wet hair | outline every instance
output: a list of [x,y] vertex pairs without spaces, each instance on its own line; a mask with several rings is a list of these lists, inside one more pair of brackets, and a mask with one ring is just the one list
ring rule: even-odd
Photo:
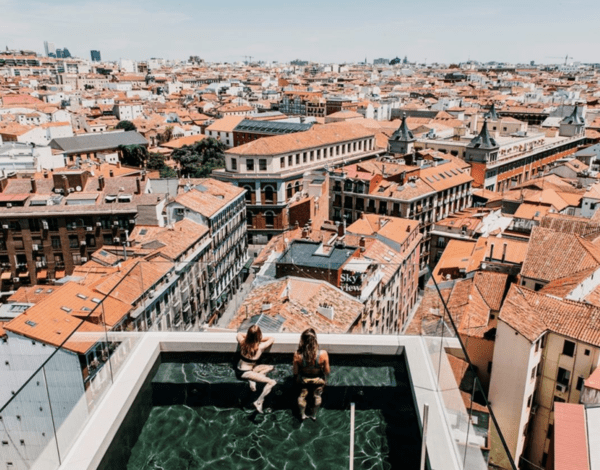
[[302,358],[306,364],[310,365],[316,363],[319,346],[317,340],[316,333],[313,328],[309,328],[302,333],[299,344],[297,352]]
[[248,358],[253,358],[256,354],[258,350],[260,343],[262,339],[262,332],[259,326],[253,324],[248,330],[245,338],[241,345],[241,351],[242,355]]

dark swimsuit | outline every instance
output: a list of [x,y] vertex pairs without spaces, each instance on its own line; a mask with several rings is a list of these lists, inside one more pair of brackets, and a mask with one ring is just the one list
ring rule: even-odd
[[319,360],[321,353],[320,349],[317,354],[314,366],[309,366],[303,357],[302,362],[302,366],[299,372],[300,378],[302,382],[307,383],[319,383],[320,381],[314,379],[323,379],[324,384],[324,374],[319,364]]
[[[239,380],[248,380],[244,378],[242,376],[244,373],[252,371],[252,369],[244,370],[239,369],[239,362],[237,367],[236,365],[236,378]],[[258,359],[251,359],[247,358],[240,354],[240,359],[246,363],[253,366],[254,369],[254,367],[258,361]]]

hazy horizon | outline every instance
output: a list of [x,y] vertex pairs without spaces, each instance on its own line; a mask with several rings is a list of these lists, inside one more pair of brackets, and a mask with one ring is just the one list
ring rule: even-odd
[[373,3],[350,1],[339,4],[329,1],[306,0],[301,3],[288,4],[267,0],[250,3],[233,0],[225,4],[206,4],[185,0],[166,4],[155,0],[128,2],[106,1],[101,4],[89,1],[57,0],[50,3],[35,1],[0,0],[0,48],[28,49],[44,54],[43,41],[53,42],[56,48],[67,47],[72,55],[89,59],[91,49],[101,50],[103,60],[164,58],[184,60],[194,54],[210,62],[238,62],[251,55],[254,60],[287,62],[297,59],[326,63],[338,63],[408,56],[409,61],[449,64],[471,60],[516,63],[562,63],[567,53],[574,61],[599,63],[597,23],[600,13],[600,2],[588,0],[520,2],[509,0],[500,5],[478,1],[460,1],[424,0],[419,3],[384,0]]

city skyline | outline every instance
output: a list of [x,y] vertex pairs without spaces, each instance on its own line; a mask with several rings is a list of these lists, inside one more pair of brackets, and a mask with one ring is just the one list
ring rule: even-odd
[[255,60],[288,62],[297,58],[317,62],[348,62],[408,56],[410,61],[450,63],[471,60],[517,63],[562,63],[567,53],[575,61],[594,63],[600,60],[595,52],[594,21],[600,11],[598,3],[586,0],[566,3],[560,1],[519,3],[512,1],[499,5],[485,5],[480,2],[464,1],[450,5],[436,0],[424,1],[416,8],[403,2],[381,1],[371,7],[378,14],[365,14],[364,3],[346,2],[343,9],[331,2],[308,1],[300,5],[282,5],[270,0],[261,2],[260,7],[248,12],[241,2],[201,6],[186,0],[167,6],[155,1],[120,3],[110,0],[99,10],[96,3],[61,0],[50,5],[40,2],[17,2],[13,0],[0,0],[0,10],[4,12],[0,21],[0,45],[18,49],[30,49],[42,54],[44,40],[68,47],[74,56],[88,57],[91,49],[101,50],[104,60],[132,59],[143,60],[153,57],[168,59],[185,59],[195,54],[210,62],[238,62],[251,55]]

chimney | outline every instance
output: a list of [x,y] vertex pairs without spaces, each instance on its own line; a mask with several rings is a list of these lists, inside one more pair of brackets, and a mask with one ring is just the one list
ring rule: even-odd
[[295,229],[298,229],[299,227],[299,222],[300,221],[296,220],[294,226]]
[[364,219],[364,212],[361,211],[360,214],[360,219]]
[[345,222],[343,222],[338,225],[338,235],[339,237],[343,237],[345,234]]
[[507,248],[507,243],[504,243],[503,246],[503,250],[502,257],[501,261],[504,262],[505,260]]
[[103,191],[105,187],[105,180],[103,175],[101,175],[98,177],[99,189],[101,191]]
[[49,176],[48,172],[44,172],[44,178],[47,179],[49,178]]
[[365,251],[366,243],[365,237],[363,236],[362,236],[359,241],[359,243],[360,251],[363,252]]
[[114,172],[111,168],[111,170],[109,170],[109,175],[112,179],[114,176]]
[[411,229],[411,227],[412,226],[408,225],[406,231],[406,232],[410,233]]
[[119,160],[116,164],[117,169],[118,168],[121,168],[121,163]]
[[136,178],[136,194],[141,194],[141,183],[140,178]]
[[489,261],[492,261],[493,259],[494,244],[491,244],[490,247],[490,252]]
[[63,188],[65,195],[67,195],[69,191],[69,183],[68,179],[66,175],[63,175],[62,178]]
[[32,193],[36,193],[37,191],[37,183],[36,181],[32,176],[31,181],[31,191]]
[[307,239],[309,238],[310,230],[308,226],[305,226],[302,230],[302,239]]
[[146,171],[144,171],[146,170],[142,171],[141,178],[142,181],[145,181],[146,179]]

